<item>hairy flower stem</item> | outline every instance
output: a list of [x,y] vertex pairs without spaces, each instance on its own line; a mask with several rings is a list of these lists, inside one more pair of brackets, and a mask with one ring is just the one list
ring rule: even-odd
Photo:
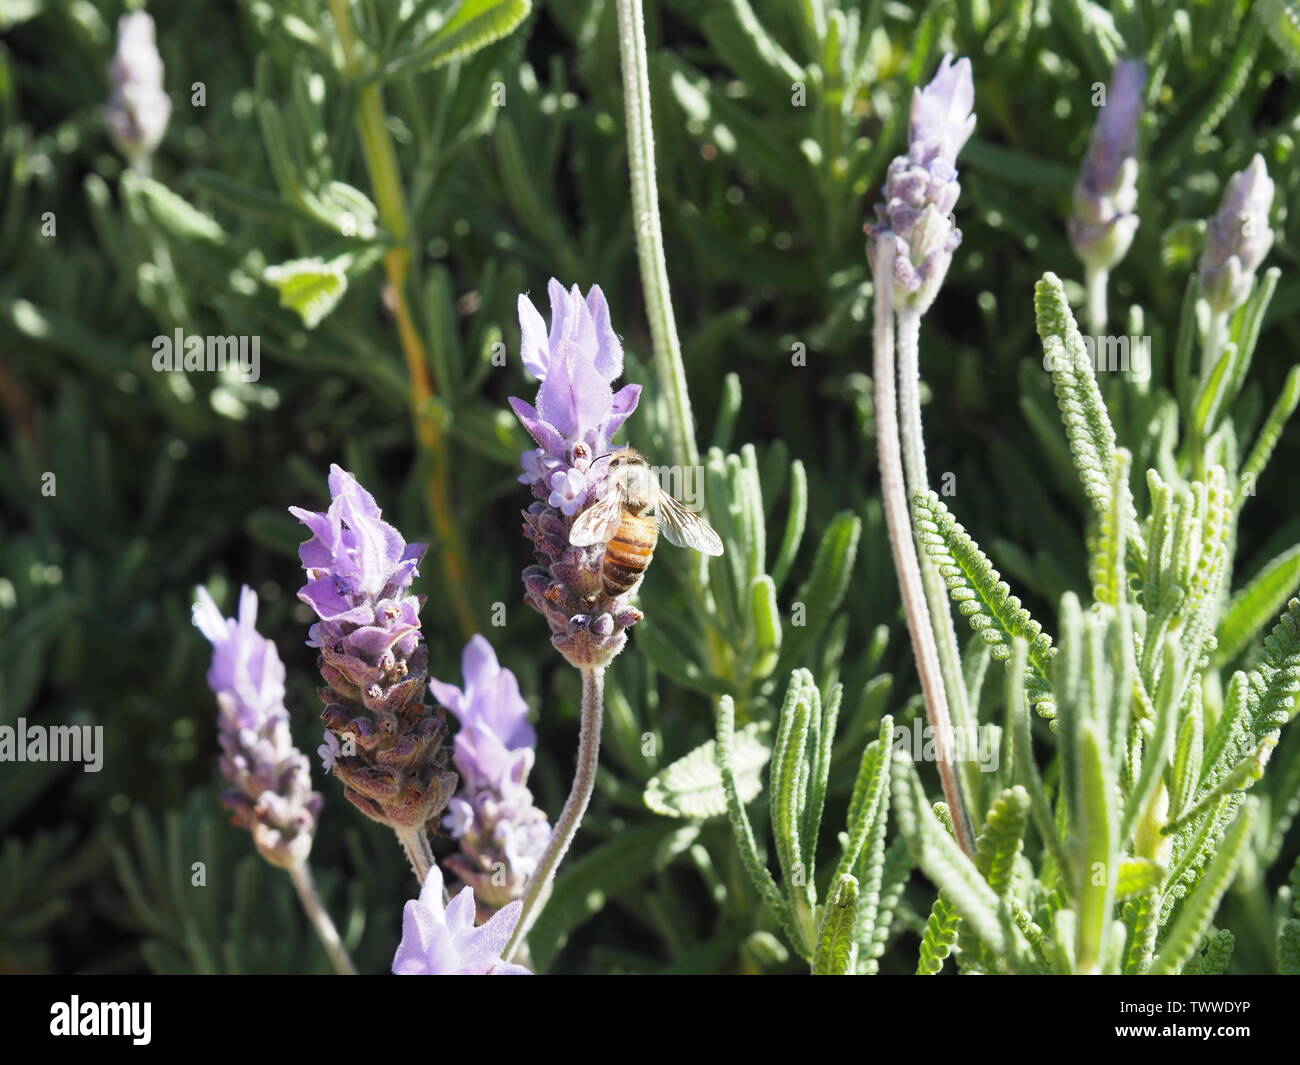
[[672,444],[674,461],[683,469],[697,467],[699,457],[681,349],[671,299],[658,201],[651,102],[642,0],[618,0],[617,6],[634,223],[640,269],[659,382],[668,401],[670,416],[667,431]]
[[885,517],[907,623],[916,658],[928,719],[934,734],[938,767],[959,844],[967,855],[973,854],[973,831],[953,755],[953,737],[944,683],[934,634],[930,622],[907,501],[898,422],[895,375],[892,284],[895,251],[893,241],[879,241],[876,246],[873,350],[877,440]]
[[[900,310],[897,316],[898,335],[899,419],[907,497],[910,501],[918,494],[929,490],[922,426],[919,362],[919,336],[921,314],[912,310]],[[937,644],[937,651],[950,711],[956,726],[967,736],[971,735],[972,716],[968,700],[959,644],[950,608],[946,583],[938,568],[925,552],[918,538],[917,549],[925,598]],[[974,774],[979,771],[976,763],[967,761],[968,787],[976,795]]]
[[509,962],[520,948],[541,910],[549,891],[557,868],[572,842],[591,799],[597,774],[603,713],[604,666],[582,668],[582,698],[580,734],[576,770],[571,790],[536,869],[529,881],[523,897],[522,911],[513,935],[502,955]]
[[[453,607],[464,635],[468,637],[478,630],[468,591],[471,581],[454,512],[445,438],[434,408],[435,390],[428,357],[405,295],[405,287],[411,264],[409,216],[392,140],[387,128],[381,86],[375,83],[358,88],[358,128],[381,222],[393,237],[393,245],[383,258],[399,336],[411,383],[411,414],[423,455],[427,503]],[[343,51],[346,74],[351,77],[359,73],[357,42],[347,0],[328,0]]]
[[[699,454],[683,359],[672,305],[658,199],[651,100],[642,0],[617,0],[620,51],[634,225],[639,265],[655,357],[657,378],[670,407],[666,429],[673,451],[673,460],[684,473],[699,466]],[[706,649],[711,669],[716,675],[729,676],[725,643],[710,625],[707,629]],[[699,604],[708,613],[714,612],[708,592],[708,568],[702,557],[692,568],[693,589]]]
[[1099,343],[1099,338],[1105,333],[1108,319],[1108,309],[1107,305],[1109,270],[1090,266],[1086,270],[1086,312],[1089,329],[1095,343]]
[[406,854],[417,880],[422,884],[433,862],[432,852],[425,830],[422,826],[408,826],[394,831]]
[[303,907],[337,974],[342,975],[356,975],[354,964],[317,892],[309,865],[305,860],[287,867],[289,874]]

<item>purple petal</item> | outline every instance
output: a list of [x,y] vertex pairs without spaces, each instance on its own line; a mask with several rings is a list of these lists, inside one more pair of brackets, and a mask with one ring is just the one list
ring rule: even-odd
[[534,407],[521,399],[510,397],[508,401],[521,423],[543,450],[549,454],[558,458],[565,454],[566,449],[563,437],[557,429],[540,415]]
[[594,324],[596,346],[595,363],[597,369],[607,382],[612,382],[622,374],[624,359],[622,345],[612,327],[610,311],[605,297],[599,285],[593,285],[587,295],[586,304]]
[[518,311],[521,335],[521,355],[526,371],[539,380],[545,379],[550,359],[550,349],[544,321],[534,305],[525,295],[521,294],[518,298]]
[[642,386],[638,384],[627,384],[613,395],[611,403],[612,414],[606,419],[605,428],[606,441],[611,439],[635,410],[638,404]]

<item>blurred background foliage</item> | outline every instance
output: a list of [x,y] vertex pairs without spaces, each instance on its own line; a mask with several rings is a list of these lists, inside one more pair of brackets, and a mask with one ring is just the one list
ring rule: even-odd
[[[1112,278],[1112,318],[1153,339],[1158,366],[1166,366],[1186,282],[1226,177],[1260,151],[1278,185],[1272,265],[1281,268],[1245,402],[1278,392],[1300,339],[1295,203],[1300,187],[1295,6],[1278,0],[930,0],[664,0],[647,9],[662,209],[677,318],[714,500],[761,506],[768,528],[727,530],[747,570],[713,573],[720,617],[700,618],[687,589],[688,560],[662,550],[641,596],[648,616],[611,672],[608,743],[594,805],[533,939],[535,963],[558,971],[779,972],[799,969],[750,887],[720,808],[651,810],[642,795],[655,775],[714,735],[710,696],[733,692],[738,722],[769,728],[793,667],[846,686],[826,824],[841,824],[858,755],[886,712],[905,720],[919,709],[876,491],[863,230],[888,160],[902,148],[911,93],[948,49],[974,62],[978,129],[962,155],[961,250],[922,335],[931,475],[955,474],[955,509],[1036,616],[1049,623],[1061,593],[1087,590],[1086,503],[1071,472],[1031,316],[1033,282],[1052,269],[1079,299],[1082,273],[1064,234],[1072,184],[1094,121],[1093,91],[1118,56],[1141,55],[1151,64],[1136,245]],[[241,582],[263,597],[262,627],[286,658],[298,745],[312,752],[320,734],[290,504],[320,506],[331,460],[355,472],[410,540],[432,540],[411,424],[409,380],[379,268],[389,237],[367,212],[372,190],[354,127],[358,79],[346,79],[325,0],[213,0],[153,7],[174,114],[149,178],[127,171],[104,132],[107,66],[122,5],[108,0],[0,0],[0,722],[104,725],[104,771],[49,764],[0,765],[0,968],[23,971],[326,971],[285,878],[262,864],[219,809],[207,648],[188,620],[193,587],[207,583],[228,609]],[[651,455],[666,454],[663,405],[654,394],[628,190],[615,8],[611,0],[536,0],[518,30],[471,56],[430,67],[426,43],[452,3],[362,0],[353,9],[384,98],[413,222],[411,301],[438,394],[424,414],[444,427],[457,525],[466,532],[475,618],[539,712],[538,805],[558,812],[573,764],[578,684],[521,600],[518,455],[528,443],[504,403],[531,390],[517,359],[516,295],[542,292],[548,277],[604,288],[630,356],[628,377],[651,385],[629,439]],[[322,776],[326,806],[312,857],[325,898],[364,971],[386,969],[412,883],[386,831],[358,817]],[[1289,474],[1298,454],[1288,434],[1240,530],[1239,580],[1300,538]],[[261,380],[152,371],[152,338],[175,332],[261,337]],[[1270,902],[1298,849],[1293,831],[1278,864],[1238,883],[1235,969],[1272,971]],[[433,676],[457,683],[463,640],[434,549],[420,581]],[[882,971],[910,971],[932,890],[917,877],[898,904]],[[307,319],[284,305],[265,268],[308,259],[319,266]],[[769,578],[785,638],[776,646],[751,614],[746,580]],[[1126,424],[1118,403],[1119,442],[1139,449],[1149,427]],[[208,888],[189,887],[194,861],[206,863]],[[506,603],[506,625],[488,625],[495,603]],[[1276,759],[1300,767],[1294,741]]]

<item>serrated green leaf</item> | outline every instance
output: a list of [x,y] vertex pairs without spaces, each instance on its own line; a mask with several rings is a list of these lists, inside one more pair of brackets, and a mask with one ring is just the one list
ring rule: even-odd
[[386,64],[381,76],[387,79],[410,70],[439,67],[453,61],[467,57],[513,32],[531,12],[532,0],[461,0],[450,16],[416,46],[413,51]]
[[[643,794],[646,807],[663,816],[678,818],[705,819],[726,813],[727,799],[716,757],[716,742],[711,739],[667,767],[649,781]],[[762,737],[769,727],[766,722],[751,722],[737,733],[732,757],[738,795],[743,804],[752,801],[762,790],[762,770],[772,754]]]
[[846,873],[835,882],[825,909],[818,935],[812,965],[812,975],[847,975],[854,963],[854,930],[859,891],[857,879]]
[[1165,938],[1149,970],[1151,975],[1169,975],[1178,973],[1190,958],[1213,918],[1220,900],[1235,876],[1239,859],[1247,844],[1254,823],[1256,806],[1254,800],[1247,799],[1220,845],[1216,848],[1213,859],[1193,892],[1184,902],[1174,925]]
[[226,239],[226,233],[216,221],[164,185],[151,179],[130,174],[123,179],[130,181],[138,191],[150,215],[165,229],[181,241],[193,240],[208,244],[222,244]]
[[1117,898],[1125,899],[1158,886],[1165,872],[1162,866],[1151,858],[1128,857],[1121,860],[1116,887]]
[[1003,662],[1010,658],[1012,641],[1019,636],[1027,642],[1031,671],[1027,684],[1031,701],[1043,716],[1052,716],[1051,661],[1056,653],[1051,638],[1024,608],[986,556],[934,492],[917,493],[913,501],[913,513],[917,539],[942,576],[952,599],[975,633],[988,645],[993,658]]
[[290,261],[266,268],[263,272],[263,279],[279,291],[281,306],[292,310],[298,314],[307,328],[314,328],[333,310],[347,290],[346,264],[340,260],[326,262],[318,257]]

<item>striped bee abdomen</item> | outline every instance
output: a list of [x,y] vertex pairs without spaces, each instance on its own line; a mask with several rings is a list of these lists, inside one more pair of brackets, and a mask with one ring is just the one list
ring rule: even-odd
[[658,535],[657,520],[653,516],[635,515],[625,511],[620,526],[612,539],[607,543],[602,569],[602,580],[606,593],[611,596],[617,596],[625,593],[635,586],[651,562]]

